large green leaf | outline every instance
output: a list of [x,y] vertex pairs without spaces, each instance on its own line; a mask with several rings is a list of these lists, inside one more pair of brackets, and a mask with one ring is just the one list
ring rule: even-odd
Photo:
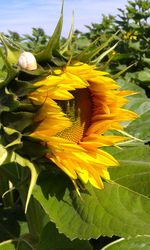
[[142,98],[140,97],[143,97],[145,98],[146,97],[145,92],[145,90],[137,85],[136,84],[137,80],[135,80],[139,77],[137,77],[137,73],[136,72],[134,73],[126,73],[125,76],[121,76],[118,80],[117,82],[120,84],[123,89],[132,90],[136,92],[137,94],[135,95],[136,99],[138,97]]
[[141,115],[150,110],[150,99],[148,98],[140,97],[142,98],[137,98],[135,94],[135,97],[130,98],[132,97],[130,97],[129,102],[126,106],[126,109],[132,110],[133,111],[140,115]]
[[[145,141],[149,141],[150,137],[150,132],[149,134],[150,128],[149,130],[150,118],[150,110],[144,113],[138,118],[132,122],[131,121],[126,129],[126,133],[127,132],[137,138],[141,139]],[[148,109],[148,106],[147,107]]]
[[141,95],[140,97],[136,97],[138,96],[136,95],[129,97],[129,101],[127,105],[125,105],[125,108],[129,110],[131,110],[135,112],[139,115],[139,117],[133,121],[132,121],[125,123],[126,127],[126,132],[135,137],[141,139],[145,141],[148,141],[150,137],[149,133],[150,111],[150,99]]
[[116,249],[121,250],[149,250],[150,248],[150,236],[139,236],[135,238],[123,239],[118,240],[108,245],[101,249],[102,250],[118,250]]
[[[113,156],[119,161],[120,165],[120,166],[116,168],[110,169],[113,176],[113,178],[122,176],[126,173],[130,174],[137,172],[141,173],[140,172],[150,169],[150,147],[148,146],[143,146],[143,145],[139,147],[122,147],[121,149],[115,148],[114,147],[108,150],[113,154]],[[129,166],[133,166],[132,167],[130,170],[126,170],[131,167]],[[119,171],[121,171],[122,172],[120,174]],[[124,171],[123,173],[122,171],[123,169]]]
[[145,68],[144,70],[138,72],[138,79],[143,82],[147,82],[149,86],[150,78],[150,69],[149,68]]
[[139,147],[125,147],[120,150],[116,149],[111,150],[111,151],[117,160],[119,161],[120,165],[118,168],[110,169],[111,179],[118,183],[146,196],[150,197],[150,148],[147,146],[141,146]]
[[59,230],[59,232],[64,234],[71,239],[79,238],[80,239],[85,239],[96,238],[101,235],[105,235],[109,236],[116,235],[124,237],[131,236],[135,236],[138,234],[150,234],[150,218],[149,214],[150,206],[150,199],[116,183],[110,183],[112,184],[105,183],[105,188],[101,190],[96,189],[89,185],[83,190],[81,190],[81,198],[72,187],[67,177],[60,175],[56,176],[43,172],[38,182],[41,187],[37,187],[34,193],[35,198],[38,200],[46,212]]
[[1,243],[0,244],[0,250],[15,250],[15,245],[14,247],[13,241],[9,240],[10,241],[5,241]]
[[37,250],[58,250],[92,250],[92,248],[89,243],[88,241],[79,240],[77,239],[72,241],[67,238],[64,234],[59,234],[57,229],[56,228],[54,223],[50,222],[49,222],[44,229],[41,236],[40,242],[37,248]]

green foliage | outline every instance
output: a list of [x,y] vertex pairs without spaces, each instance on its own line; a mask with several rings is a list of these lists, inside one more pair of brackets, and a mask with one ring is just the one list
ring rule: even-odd
[[37,52],[44,48],[48,41],[49,37],[42,28],[32,28],[32,34],[30,35],[26,34],[21,36],[16,32],[9,31],[7,32],[9,33],[4,35],[13,42],[15,42],[21,44],[22,48],[23,49],[27,51],[33,51]]
[[[76,31],[75,46],[81,48],[86,47],[86,44],[84,45],[84,41],[87,40],[86,43],[91,42],[98,38],[99,38],[98,45],[106,41],[114,34],[119,31],[114,40],[111,46],[116,42],[119,41],[119,43],[115,50],[110,53],[107,58],[104,59],[100,65],[102,69],[106,69],[113,74],[119,71],[124,69],[128,66],[134,64],[127,72],[131,72],[134,76],[134,83],[144,87],[149,92],[149,75],[150,53],[150,36],[149,38],[150,28],[149,22],[150,14],[149,10],[150,8],[150,4],[148,0],[137,0],[133,1],[128,1],[128,2],[124,9],[119,9],[119,13],[116,17],[111,15],[107,16],[103,15],[102,23],[92,23],[91,26],[86,26],[89,30],[89,32],[83,33]],[[111,64],[108,64],[107,61],[109,62],[111,59]]]
[[101,249],[104,250],[117,250],[115,249],[123,250],[127,250],[125,249],[132,250],[142,250],[140,249],[145,250],[149,250],[150,246],[150,237],[148,236],[139,236],[135,238],[125,239],[121,239],[114,242],[103,248]]
[[[141,249],[148,250],[150,246],[150,218],[149,214],[150,208],[150,154],[149,143],[150,103],[149,99],[150,75],[149,67],[150,63],[150,27],[148,21],[150,14],[150,4],[148,0],[129,1],[124,10],[120,9],[120,13],[115,17],[111,15],[107,16],[103,15],[102,23],[98,24],[94,23],[87,27],[90,32],[82,33],[76,30],[73,35],[73,22],[68,39],[60,39],[63,19],[62,14],[54,32],[50,39],[41,28],[33,28],[32,35],[21,36],[17,33],[10,30],[6,38],[2,33],[1,40],[3,44],[0,49],[0,162],[0,250],[51,250],[55,249],[62,250],[66,249],[71,250],[79,249],[84,250],[99,250],[89,243],[90,239],[105,236],[110,237],[114,235],[125,238],[110,244],[102,249],[130,249]],[[119,77],[118,82],[123,89],[131,89],[138,93],[130,97],[126,108],[134,111],[140,116],[135,121],[126,123],[125,133],[131,134],[131,140],[121,143],[116,147],[104,148],[118,160],[121,166],[110,169],[111,182],[105,183],[105,188],[101,190],[95,189],[89,184],[85,187],[81,186],[80,197],[76,192],[75,188],[66,176],[43,157],[49,151],[41,141],[28,136],[37,124],[33,122],[35,113],[40,109],[25,97],[35,89],[34,81],[49,73],[48,65],[57,66],[64,65],[73,58],[85,62],[95,62],[99,68]],[[37,70],[29,71],[20,69],[17,64],[18,57],[23,50],[33,51],[39,64]]]
[[[75,249],[82,250],[92,250],[92,248],[88,242],[88,241],[81,240],[83,241],[77,239],[72,241],[67,238],[64,234],[59,234],[54,223],[50,222],[44,227],[41,237],[40,242],[37,249],[40,250],[42,249],[45,250],[49,249],[54,250],[57,248],[59,250],[77,250]],[[49,241],[49,236],[53,234],[53,238],[50,240]]]
[[[81,191],[81,197],[79,197],[76,191],[71,186],[67,180],[67,178],[62,176],[60,181],[59,175],[55,177],[43,172],[39,179],[38,183],[42,189],[38,188],[34,191],[34,195],[50,218],[56,225],[60,233],[63,233],[71,239],[79,238],[80,239],[90,239],[91,237],[96,238],[102,234],[103,235],[112,236],[113,234],[126,237],[139,235],[149,234],[148,225],[150,223],[148,211],[149,211],[150,202],[149,198],[138,193],[133,192],[132,189],[127,188],[124,186],[114,182],[109,184],[105,184],[104,190],[98,190],[91,187],[93,186],[86,186],[86,189]],[[59,179],[59,186],[54,185]]]

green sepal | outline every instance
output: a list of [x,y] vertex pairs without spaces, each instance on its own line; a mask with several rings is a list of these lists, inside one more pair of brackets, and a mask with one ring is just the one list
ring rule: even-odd
[[27,210],[28,206],[32,193],[34,187],[36,183],[39,173],[39,171],[36,165],[36,164],[25,158],[24,158],[18,154],[15,154],[15,163],[17,163],[21,166],[24,167],[28,167],[30,171],[31,175],[31,177],[29,187],[27,193],[27,195],[24,206],[25,206],[25,213]]
[[51,62],[52,56],[55,56],[56,51],[59,49],[59,43],[62,30],[63,18],[63,7],[62,5],[62,9],[60,18],[55,29],[53,34],[50,39],[46,47],[40,52],[36,54],[35,55],[37,62]]
[[[91,43],[90,42],[89,46],[84,49],[81,53],[77,54],[74,58],[75,60],[84,62],[88,62],[90,58],[92,58],[95,52],[95,49],[97,52],[97,49],[96,44],[100,41],[100,37],[99,37]],[[96,46],[96,50],[95,48]],[[99,49],[100,51],[100,48]]]
[[[16,95],[9,91],[7,87],[4,87],[0,92],[0,103],[2,106],[3,107],[0,111],[7,110],[13,111],[14,110],[18,107],[20,102],[18,101],[20,100],[18,100]],[[4,109],[4,107],[5,107],[7,108]]]
[[[98,46],[97,47],[97,43],[101,40],[101,37],[99,37],[94,41],[85,49],[78,55],[75,58],[76,60],[81,61],[87,63],[88,63],[96,56],[105,48],[114,40],[119,31],[117,32],[108,39],[107,41],[102,44]],[[97,63],[96,61],[95,63]]]
[[25,74],[26,75],[36,76],[47,75],[49,71],[50,70],[45,70],[42,66],[38,65],[37,69],[33,70],[20,69],[20,72]]
[[18,97],[22,97],[27,95],[32,92],[36,90],[37,88],[34,84],[30,84],[32,83],[28,81],[18,80],[16,79],[10,87],[12,92]]
[[41,159],[46,153],[50,151],[41,140],[30,136],[23,136],[22,141],[23,139],[23,144],[21,148],[18,150],[19,154],[20,154],[25,157],[29,159],[34,160]]
[[118,42],[111,47],[98,56],[95,60],[92,61],[93,64],[97,64],[102,61],[102,59],[115,49],[119,42]]
[[56,57],[52,56],[51,61],[53,63],[55,63],[53,64],[59,67],[65,66],[66,65],[66,61],[64,57],[62,56],[57,52],[57,56]]
[[22,136],[19,132],[14,129],[6,127],[5,127],[1,125],[0,130],[0,142],[5,148],[6,149],[10,148],[14,150],[14,149],[18,148],[18,146],[22,144],[21,138]]
[[60,52],[62,55],[66,53],[71,50],[71,45],[74,33],[74,14],[73,12],[72,18],[72,22],[69,34],[67,39],[65,43],[61,46],[60,51]]

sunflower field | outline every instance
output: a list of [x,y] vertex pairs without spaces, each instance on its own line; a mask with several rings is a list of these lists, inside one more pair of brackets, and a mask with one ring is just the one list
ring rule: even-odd
[[33,28],[32,35],[20,35],[16,32],[10,31],[6,34],[0,33],[0,250],[125,250],[150,250],[150,150],[149,146],[150,138],[150,39],[150,2],[146,0],[129,1],[124,9],[120,9],[117,16],[103,16],[101,23],[94,23],[86,27],[88,31],[84,33],[74,29],[74,23],[72,22],[68,38],[61,37],[63,22],[63,5],[56,28],[50,38],[41,28]]

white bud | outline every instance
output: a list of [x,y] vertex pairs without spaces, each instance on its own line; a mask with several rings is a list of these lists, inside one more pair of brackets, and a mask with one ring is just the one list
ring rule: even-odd
[[18,64],[22,69],[29,70],[33,70],[37,69],[37,64],[36,59],[32,53],[30,52],[25,52],[21,53],[18,60]]

